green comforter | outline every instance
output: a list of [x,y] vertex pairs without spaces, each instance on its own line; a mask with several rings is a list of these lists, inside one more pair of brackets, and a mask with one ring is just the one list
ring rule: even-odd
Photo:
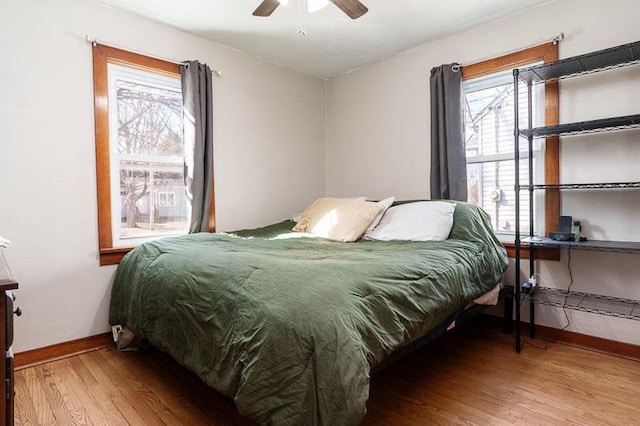
[[197,234],[160,240],[139,246],[124,258],[117,271],[111,298],[110,323],[124,325],[195,373],[207,384],[234,399],[241,413],[264,424],[309,425],[356,425],[365,414],[369,390],[370,369],[392,352],[424,335],[458,309],[496,285],[507,265],[506,252],[493,233],[486,214],[475,206],[458,202],[450,239],[440,242],[365,241],[343,243],[314,238],[291,238],[293,223],[289,221],[252,231],[240,231],[233,234]]

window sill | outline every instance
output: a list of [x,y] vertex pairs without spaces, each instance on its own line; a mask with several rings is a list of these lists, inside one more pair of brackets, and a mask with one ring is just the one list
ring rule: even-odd
[[119,264],[122,259],[129,251],[133,250],[134,247],[121,247],[123,248],[100,249],[100,253],[99,258],[100,262],[100,266],[113,265]]
[[[541,260],[551,260],[560,261],[560,248],[540,247],[535,248],[535,255],[536,259]],[[507,250],[508,256],[511,258],[515,258],[515,243],[502,243]],[[530,250],[528,246],[524,245],[520,249],[520,256],[524,259],[528,259],[530,255]]]

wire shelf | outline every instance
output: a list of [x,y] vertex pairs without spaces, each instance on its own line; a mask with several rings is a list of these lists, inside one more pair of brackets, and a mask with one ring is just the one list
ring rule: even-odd
[[[640,64],[640,41],[634,42],[540,65],[513,70],[514,79],[525,83],[528,87],[526,99],[529,103],[529,110],[527,116],[531,121],[531,86],[538,83],[549,82],[612,69]],[[520,305],[527,297],[531,304],[530,316],[532,338],[535,330],[534,304],[549,305],[586,312],[622,318],[640,320],[640,301],[587,293],[583,293],[551,288],[537,287],[532,295],[521,295],[517,301],[516,316],[515,349],[518,353],[521,349],[521,332]],[[519,151],[521,137],[527,138],[529,151],[531,151],[534,138],[542,138],[550,136],[566,136],[640,128],[640,114],[524,129],[519,126],[519,118],[516,113],[515,126],[515,150]],[[526,247],[530,249],[529,270],[532,275],[535,271],[535,247],[545,247],[589,250],[619,253],[633,253],[640,254],[640,242],[600,241],[558,241],[542,237],[530,236],[521,240],[519,232],[516,230],[516,276],[518,280],[521,272],[520,263],[522,259],[519,248]],[[528,190],[531,198],[535,189],[551,190],[570,189],[580,190],[640,188],[640,182],[629,182],[565,184],[534,184],[532,174],[529,174],[528,185],[519,185],[519,163],[516,162],[515,173],[517,183],[515,191]],[[516,203],[515,218],[515,230],[520,229],[520,207]],[[533,218],[533,203],[529,203],[529,218]],[[519,90],[515,90],[515,104],[519,105]]]
[[545,184],[523,185],[519,185],[517,189],[521,190],[538,189],[627,189],[640,188],[640,182],[604,182],[600,183],[583,183],[561,184]]
[[535,302],[544,305],[554,306],[586,312],[635,320],[640,320],[640,301],[607,296],[589,293],[575,292],[576,291],[568,292],[566,290],[544,287],[537,287],[531,298]]
[[518,75],[521,80],[527,83],[539,83],[569,78],[592,73],[636,64],[640,63],[640,41],[635,42],[597,51],[536,66],[525,68],[518,70]]
[[568,248],[583,250],[610,252],[619,253],[640,253],[640,242],[629,241],[590,240],[577,242],[573,241],[559,241],[544,237],[537,237],[532,237],[522,238],[521,243],[531,245],[535,247]]
[[524,129],[519,132],[521,136],[529,138],[530,137],[536,138],[555,135],[574,135],[610,131],[631,129],[640,127],[640,114],[631,115],[586,121],[556,125],[539,127],[531,129]]

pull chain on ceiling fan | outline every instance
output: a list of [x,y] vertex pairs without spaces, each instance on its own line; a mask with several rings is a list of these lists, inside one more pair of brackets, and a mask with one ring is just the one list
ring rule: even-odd
[[[341,10],[352,19],[356,19],[365,14],[368,10],[368,8],[358,0],[330,0],[330,2],[337,6]],[[270,16],[281,3],[287,4],[289,0],[263,0],[253,13],[254,16],[259,16],[263,17]]]

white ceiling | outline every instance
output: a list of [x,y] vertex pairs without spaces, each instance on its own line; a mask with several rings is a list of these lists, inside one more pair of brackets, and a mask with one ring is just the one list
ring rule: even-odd
[[[306,0],[290,0],[287,7],[281,6],[269,17],[253,17],[252,13],[262,0],[98,0],[100,3],[137,14],[178,28],[205,38],[240,50],[274,63],[311,75],[326,79],[343,74],[358,68],[387,58],[396,54],[483,23],[490,22],[551,1],[547,0],[361,0],[370,10],[358,20],[351,20],[332,4],[313,14],[298,13],[298,5]],[[299,28],[306,30],[306,37],[298,34]]]

